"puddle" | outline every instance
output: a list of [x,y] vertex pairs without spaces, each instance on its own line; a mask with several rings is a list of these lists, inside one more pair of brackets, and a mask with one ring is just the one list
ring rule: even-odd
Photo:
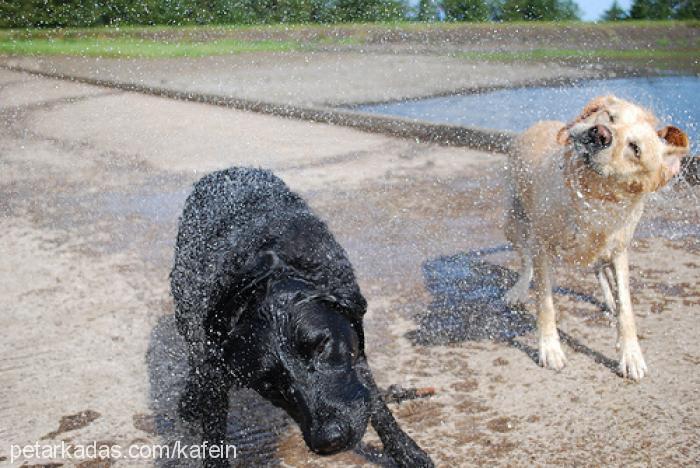
[[418,329],[409,333],[409,339],[416,344],[425,345],[433,345],[467,341],[489,340],[507,341],[534,330],[534,318],[526,312],[509,308],[502,299],[507,289],[517,280],[517,272],[483,260],[485,255],[509,250],[507,246],[499,246],[494,248],[451,256],[446,256],[427,261],[423,266],[426,288],[431,294],[434,300],[429,304],[427,312],[417,317]]
[[42,437],[42,439],[53,439],[57,436],[70,431],[86,427],[101,416],[101,414],[95,411],[89,409],[76,414],[61,417],[58,429],[55,430]]
[[360,106],[354,108],[360,111],[401,117],[439,123],[447,123],[519,132],[524,130],[539,120],[553,120],[569,121],[593,97],[605,94],[614,94],[638,103],[653,110],[662,122],[674,123],[685,130],[693,142],[698,142],[700,118],[700,78],[688,76],[668,76],[595,80],[581,81],[574,86],[513,88],[477,94],[449,96],[376,105]]
[[[487,340],[513,343],[515,338],[535,331],[535,317],[524,308],[509,308],[504,301],[504,294],[517,280],[518,272],[488,261],[488,256],[512,250],[508,244],[449,256],[442,256],[423,263],[423,271],[426,288],[433,298],[425,313],[420,313],[416,318],[418,328],[408,333],[408,338],[416,345],[437,345],[467,341]],[[566,287],[556,286],[553,291],[555,295],[571,297],[574,301],[587,303],[596,307],[601,317],[605,316],[605,306],[593,296]]]
[[108,191],[88,194],[69,192],[56,194],[50,202],[42,205],[35,205],[31,208],[38,210],[39,219],[45,220],[52,228],[69,232],[81,227],[94,236],[81,246],[88,251],[108,254],[126,251],[139,253],[145,260],[157,264],[170,264],[179,216],[190,188],[185,189],[171,190],[165,189],[161,192],[132,192]]
[[174,219],[178,219],[186,198],[191,190],[188,186],[188,189],[155,193],[140,193],[106,192],[99,195],[96,203],[101,210],[114,216],[126,218],[134,216],[142,217],[157,223],[170,223]]

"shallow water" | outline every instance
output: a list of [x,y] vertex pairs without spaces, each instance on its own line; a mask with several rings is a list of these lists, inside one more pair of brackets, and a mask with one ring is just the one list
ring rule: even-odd
[[633,101],[653,110],[663,123],[672,123],[683,128],[695,143],[698,139],[700,119],[700,78],[687,76],[609,79],[581,81],[574,86],[513,88],[477,94],[457,95],[377,105],[359,106],[355,109],[365,112],[397,116],[439,123],[447,123],[521,132],[537,121],[550,119],[566,121],[571,120],[587,101],[598,95],[613,94]]
[[422,267],[426,288],[433,298],[427,309],[416,317],[419,327],[407,335],[414,344],[430,345],[490,339],[500,341],[508,340],[529,332],[533,329],[532,317],[517,310],[511,310],[503,300],[504,293],[514,283],[517,276],[515,272],[496,264],[488,262],[485,255],[509,250],[506,245],[449,256],[443,256],[426,261]]

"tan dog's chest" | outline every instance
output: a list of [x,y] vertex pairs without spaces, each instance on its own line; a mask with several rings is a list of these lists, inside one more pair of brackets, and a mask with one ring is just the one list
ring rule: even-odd
[[633,201],[608,200],[604,197],[592,198],[586,188],[573,179],[571,169],[566,167],[564,155],[559,151],[541,155],[535,163],[525,160],[514,178],[515,192],[520,199],[525,213],[531,224],[534,236],[540,245],[548,250],[551,256],[568,265],[586,267],[601,259],[608,259],[614,250],[628,245],[643,209],[644,197],[638,197]]
[[611,250],[609,233],[596,231],[580,232],[571,233],[560,238],[560,242],[554,246],[553,252],[554,256],[567,264],[571,265],[584,267],[593,263],[601,257],[608,257]]
[[535,184],[530,187],[531,205],[529,211],[535,234],[547,248],[550,254],[558,260],[571,266],[586,267],[601,259],[608,259],[615,248],[623,248],[628,245],[643,209],[643,199],[639,198],[633,202],[587,199],[571,184],[570,178],[560,164],[554,160],[549,168],[548,184]]

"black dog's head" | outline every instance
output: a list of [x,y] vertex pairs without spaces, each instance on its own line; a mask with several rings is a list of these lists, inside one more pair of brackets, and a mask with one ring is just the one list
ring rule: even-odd
[[309,448],[318,454],[332,454],[349,448],[357,444],[364,434],[370,414],[370,392],[359,380],[356,364],[364,358],[364,340],[362,330],[362,318],[366,305],[358,289],[348,293],[341,291],[319,291],[313,283],[301,277],[272,253],[267,253],[267,258],[255,263],[253,285],[245,293],[255,298],[237,320],[229,338],[226,358],[234,372],[242,376],[248,386],[276,405],[286,410],[299,424]]

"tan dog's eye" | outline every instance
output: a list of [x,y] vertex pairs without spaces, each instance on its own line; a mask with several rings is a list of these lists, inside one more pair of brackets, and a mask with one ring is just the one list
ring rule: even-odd
[[607,110],[602,110],[602,111],[599,115],[605,118],[611,124],[615,122],[615,119],[609,110],[605,109]]
[[633,152],[634,156],[638,159],[639,159],[641,155],[641,151],[639,146],[635,143],[634,142],[630,142],[629,145],[630,148]]

